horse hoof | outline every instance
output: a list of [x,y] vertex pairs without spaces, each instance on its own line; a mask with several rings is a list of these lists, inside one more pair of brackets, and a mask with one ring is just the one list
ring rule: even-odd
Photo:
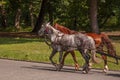
[[92,63],[89,63],[89,67],[88,65],[89,71],[92,67]]
[[84,68],[82,72],[85,74],[87,74],[89,70],[89,68]]
[[106,73],[108,72],[104,69],[103,72]]
[[109,69],[107,65],[104,67],[103,73],[104,71],[106,74]]
[[77,64],[75,64],[75,70],[78,71],[79,69],[79,65]]
[[55,64],[54,65],[56,69],[57,72],[58,70],[58,66],[59,65]]
[[105,69],[103,71],[104,73],[108,73],[106,72],[109,70]]
[[86,71],[82,71],[82,73],[86,74]]
[[61,65],[60,63],[58,66],[58,71],[60,71],[63,67],[62,63]]
[[85,70],[81,72],[84,74],[87,74],[89,72]]
[[62,69],[63,65],[59,64],[55,64],[56,71],[60,71]]

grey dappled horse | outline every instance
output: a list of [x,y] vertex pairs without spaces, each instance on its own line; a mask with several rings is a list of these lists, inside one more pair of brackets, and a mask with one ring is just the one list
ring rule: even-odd
[[[56,66],[56,62],[55,64],[53,60],[52,59],[52,58],[58,51],[60,54],[59,62],[60,60],[60,63],[62,59],[62,55],[64,51],[68,51],[75,50],[75,49],[79,51],[83,57],[85,61],[85,65],[83,69],[84,72],[87,73],[88,73],[89,69],[89,65],[90,55],[88,53],[90,52],[92,57],[92,61],[96,63],[97,63],[96,56],[95,57],[96,53],[96,49],[94,40],[90,37],[80,33],[68,35],[69,34],[65,34],[59,31],[54,28],[48,23],[47,24],[43,24],[41,27],[41,28],[38,33],[40,35],[38,36],[43,36],[43,35],[48,37],[48,38],[51,42],[52,52],[50,56],[50,60],[52,64]],[[57,65],[58,69],[58,71],[60,67],[58,66]]]

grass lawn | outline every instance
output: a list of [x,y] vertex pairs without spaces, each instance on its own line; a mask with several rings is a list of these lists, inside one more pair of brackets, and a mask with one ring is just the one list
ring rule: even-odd
[[[0,58],[6,58],[10,59],[23,60],[31,61],[44,62],[50,63],[49,56],[51,52],[51,49],[44,43],[42,39],[34,38],[0,38]],[[120,70],[120,65],[119,63],[119,65],[117,65],[113,63],[110,63],[112,62],[110,61],[115,62],[115,60],[111,58],[108,58],[109,62],[108,63],[109,68],[112,70]],[[120,38],[112,38],[117,51],[117,54],[120,55],[120,40],[119,40]],[[65,61],[65,64],[68,65],[74,65],[73,59],[72,59],[71,55],[68,55]],[[80,54],[79,54],[77,50],[76,53],[77,59],[80,65],[83,65],[84,63],[84,61]],[[93,68],[103,68],[103,60],[101,63],[93,65]],[[55,54],[54,61],[58,63],[58,58],[59,54],[57,54],[56,56]],[[120,63],[120,60],[119,62]]]

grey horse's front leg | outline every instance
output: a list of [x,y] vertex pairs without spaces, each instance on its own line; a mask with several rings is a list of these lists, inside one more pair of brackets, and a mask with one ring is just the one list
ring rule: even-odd
[[87,52],[86,50],[79,50],[79,51],[84,59],[85,60],[85,64],[83,68],[83,73],[89,73],[87,72],[91,69],[89,69],[89,64],[90,56]]
[[63,65],[62,66],[62,61],[63,51],[60,51],[59,54],[59,62],[58,69],[56,70],[60,71]]
[[57,52],[56,50],[52,50],[52,53],[51,53],[49,58],[51,62],[56,68],[57,70],[57,65],[56,64],[52,59]]
[[63,62],[62,61],[63,52],[61,50],[59,53],[59,63]]

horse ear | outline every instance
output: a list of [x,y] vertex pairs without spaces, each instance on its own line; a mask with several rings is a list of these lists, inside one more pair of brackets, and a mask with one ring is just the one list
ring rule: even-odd
[[50,24],[50,22],[49,22],[45,25],[49,26]]
[[50,25],[50,22],[46,23],[49,25]]

